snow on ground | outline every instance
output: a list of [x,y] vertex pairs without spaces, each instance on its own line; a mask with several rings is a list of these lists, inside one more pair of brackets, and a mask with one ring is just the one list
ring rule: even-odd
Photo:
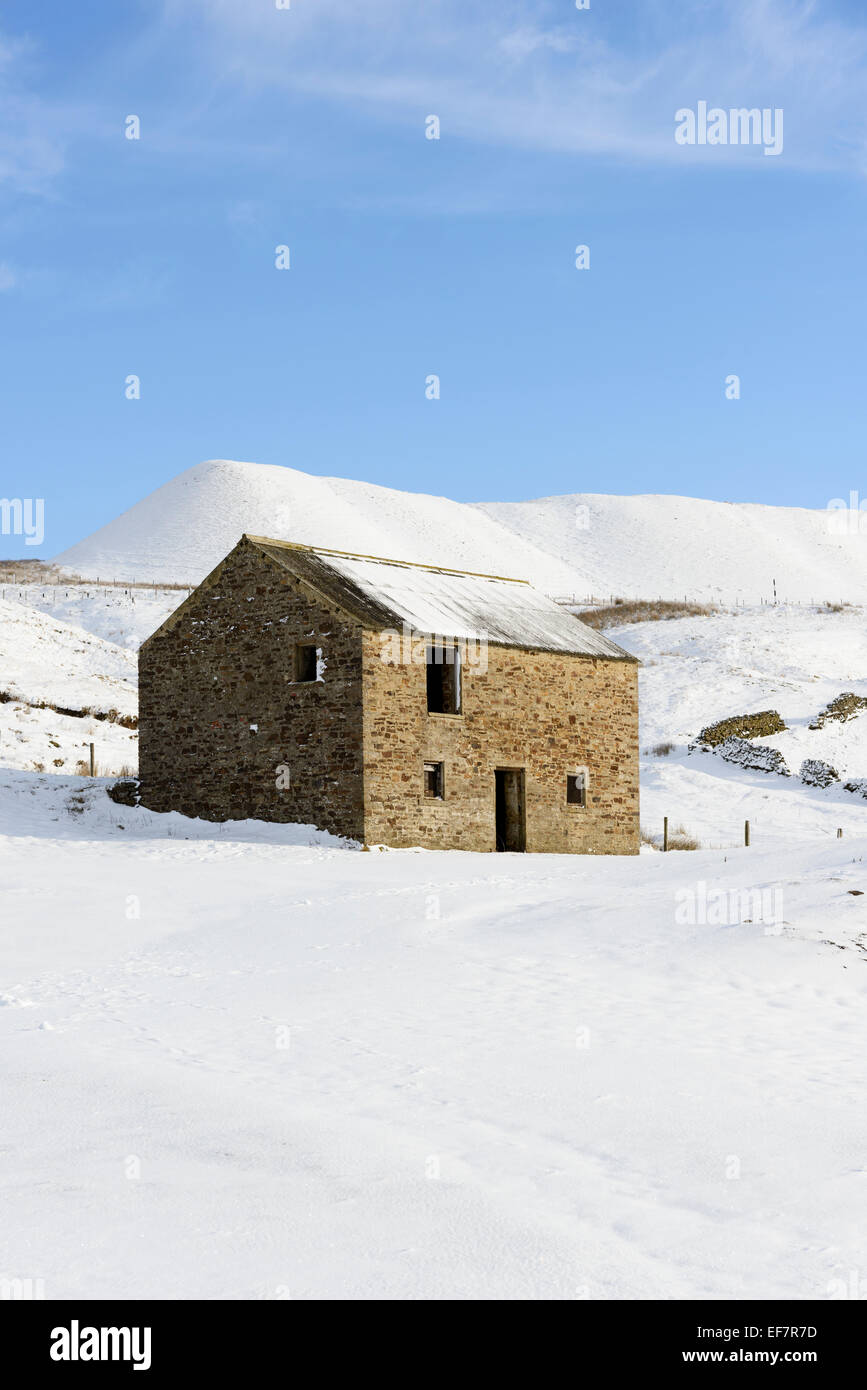
[[107,720],[98,720],[94,716],[72,717],[47,708],[41,709],[14,700],[0,703],[0,765],[9,768],[42,771],[64,775],[84,770],[78,767],[79,762],[89,765],[89,745],[93,744],[97,771],[104,774],[135,774],[138,766],[138,744],[136,731]]
[[101,711],[116,709],[121,713],[136,713],[135,685],[137,665],[135,655],[76,626],[42,614],[25,604],[0,600],[0,691],[31,700],[39,700],[77,709],[88,707]]
[[[78,762],[89,759],[89,743],[94,743],[97,767],[114,772],[137,767],[137,737],[135,731],[98,715],[113,711],[125,717],[137,716],[137,665],[134,653],[36,609],[33,602],[0,601],[0,764],[8,767],[75,773]],[[38,707],[56,705],[59,709]]]
[[813,608],[781,605],[719,611],[713,615],[658,621],[605,629],[615,642],[636,655],[642,662],[640,713],[642,744],[665,738],[684,741],[694,738],[701,728],[724,717],[776,707],[787,720],[809,722],[834,696],[848,690],[867,695],[867,632],[862,608],[849,608],[837,613]]
[[126,588],[103,584],[74,585],[45,583],[1,587],[0,599],[25,605],[28,609],[38,611],[104,639],[109,643],[135,653],[140,646],[188,596],[189,590],[158,588]]
[[[11,911],[0,936],[0,1051],[4,1075],[0,1274],[44,1280],[46,1297],[407,1298],[818,1298],[862,1265],[867,1126],[861,1101],[867,1032],[867,895],[866,840],[801,844],[796,863],[785,847],[620,859],[407,852],[360,853],[304,827],[210,826],[113,805],[99,782],[0,773],[0,870]],[[704,884],[729,890],[784,884],[782,921],[709,925],[683,917],[677,893]]]
[[[845,836],[867,834],[867,802],[837,787],[824,791],[805,787],[797,778],[804,758],[829,760],[842,776],[867,778],[867,716],[811,731],[808,725],[832,698],[846,691],[867,696],[867,637],[862,609],[845,609],[840,614],[795,605],[724,610],[714,615],[645,623],[606,629],[614,641],[640,658],[640,737],[642,753],[641,819],[648,832],[661,837],[663,816],[697,835],[706,844],[730,846],[742,843],[744,820],[750,819],[753,843],[778,843],[829,838],[841,827]],[[710,753],[688,753],[688,746],[703,727],[722,718],[776,708],[790,729],[757,741],[781,749],[794,776],[788,778],[740,769]],[[651,750],[665,742],[675,743],[673,752],[661,758]]]

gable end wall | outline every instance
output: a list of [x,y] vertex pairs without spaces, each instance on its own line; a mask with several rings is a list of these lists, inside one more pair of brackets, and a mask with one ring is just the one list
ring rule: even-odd
[[[143,803],[150,808],[218,821],[249,818],[314,824],[334,833],[360,839],[363,833],[361,627],[340,610],[319,600],[307,587],[269,561],[248,542],[242,541],[218,570],[140,652],[140,773]],[[293,681],[296,641],[322,646],[326,667],[323,679],[310,684]],[[288,768],[288,787],[277,787],[280,766]]]

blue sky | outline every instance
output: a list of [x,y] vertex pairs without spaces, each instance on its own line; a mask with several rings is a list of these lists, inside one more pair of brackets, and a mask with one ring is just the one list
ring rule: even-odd
[[[867,484],[863,470],[867,223],[867,13],[861,4],[780,0],[613,0],[480,3],[475,0],[294,0],[283,10],[272,0],[88,0],[88,5],[0,3],[0,407],[3,424],[2,496],[45,498],[45,545],[0,536],[2,555],[54,555],[185,468],[211,456],[246,459],[473,500],[514,499],[568,492],[657,492],[816,507]],[[678,145],[674,112],[698,105],[783,109],[784,147],[776,158],[757,147]],[[590,269],[575,269],[575,245],[590,245]],[[291,269],[275,269],[275,247],[289,245]],[[740,400],[725,398],[727,375],[740,376]],[[125,399],[128,375],[140,377],[141,399]],[[127,116],[140,117],[140,140],[125,138]],[[428,375],[440,376],[440,400],[425,397]],[[440,140],[425,139],[425,119],[439,117]]]

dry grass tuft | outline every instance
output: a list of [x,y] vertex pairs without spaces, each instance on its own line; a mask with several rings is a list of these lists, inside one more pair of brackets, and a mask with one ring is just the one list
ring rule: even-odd
[[[669,829],[668,846],[669,851],[683,851],[698,850],[702,848],[701,842],[681,825]],[[663,849],[663,834],[651,834],[645,827],[640,828],[640,843],[660,851]]]
[[701,842],[687,830],[682,824],[669,831],[668,847],[669,851],[675,850],[682,851],[692,851],[701,849]]

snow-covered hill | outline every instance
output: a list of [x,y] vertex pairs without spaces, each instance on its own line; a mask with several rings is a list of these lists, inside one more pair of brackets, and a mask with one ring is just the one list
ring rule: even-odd
[[578,494],[522,502],[484,504],[483,511],[522,538],[565,562],[578,576],[577,594],[618,595],[633,598],[674,598],[770,601],[774,595],[788,601],[867,601],[867,513],[864,534],[850,533],[848,513],[728,503],[665,495],[625,496]]
[[353,551],[527,578],[547,592],[560,595],[739,599],[754,602],[777,597],[808,602],[828,600],[867,601],[867,534],[848,533],[846,515],[826,511],[723,503],[662,495],[623,497],[580,494],[515,503],[462,504],[442,497],[400,491],[356,481],[315,476],[283,467],[214,459],[190,468],[57,558],[67,572],[95,578],[188,583],[199,581],[232,547],[244,531]]
[[57,557],[64,571],[89,578],[197,583],[223,558],[245,532],[350,551],[530,579],[547,592],[572,592],[576,579],[569,566],[524,541],[479,509],[440,497],[403,492],[356,481],[318,477],[288,468],[215,459],[195,466],[170,481],[98,531]]

